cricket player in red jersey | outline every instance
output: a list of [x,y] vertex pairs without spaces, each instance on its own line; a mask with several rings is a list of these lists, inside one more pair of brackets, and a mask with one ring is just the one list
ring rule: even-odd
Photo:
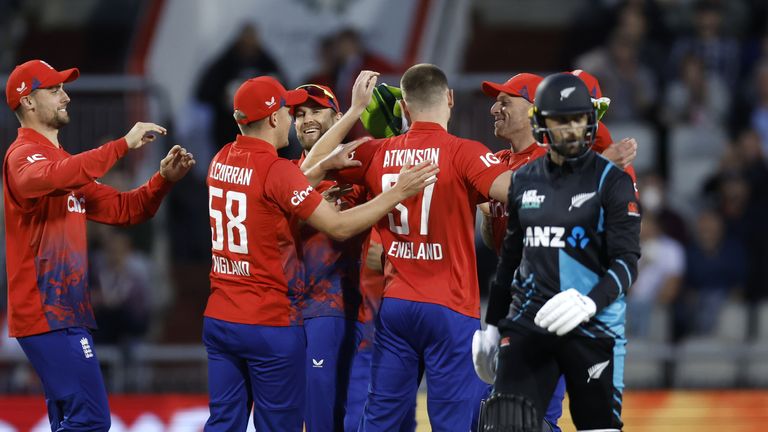
[[387,191],[398,179],[398,172],[405,163],[432,160],[440,165],[440,173],[435,184],[417,196],[403,202],[377,224],[386,253],[384,297],[376,324],[369,394],[360,431],[398,431],[413,403],[419,384],[420,362],[424,367],[428,383],[428,410],[432,429],[438,431],[470,431],[473,413],[477,410],[478,394],[483,386],[470,365],[471,347],[468,341],[475,330],[479,329],[479,293],[474,248],[474,230],[475,206],[490,196],[504,202],[511,174],[482,143],[455,137],[446,131],[454,100],[444,73],[434,65],[421,64],[409,68],[402,77],[403,108],[412,125],[407,133],[391,138],[366,142],[355,150],[354,159],[361,162],[361,166],[340,171],[336,174],[338,181],[362,184],[373,193]]
[[6,88],[7,103],[21,123],[17,137],[6,153],[3,165],[3,179],[8,287],[8,306],[10,337],[16,337],[43,384],[52,431],[107,431],[110,427],[110,415],[106,391],[90,333],[96,326],[87,285],[86,220],[115,225],[128,225],[142,222],[153,216],[173,183],[181,179],[194,164],[193,156],[176,145],[161,162],[160,171],[141,187],[124,193],[97,182],[120,158],[154,140],[156,135],[167,133],[163,127],[150,123],[137,123],[125,137],[77,155],[71,155],[62,148],[58,139],[58,131],[70,121],[66,106],[71,102],[62,84],[75,80],[79,75],[77,68],[58,72],[42,60],[32,60],[17,66],[9,76]]
[[[298,228],[299,239],[296,250],[303,265],[305,291],[299,303],[306,339],[306,371],[307,387],[305,424],[307,432],[344,430],[345,411],[352,361],[362,337],[362,298],[360,286],[360,261],[365,232],[340,243],[307,224],[300,224]],[[316,84],[307,84],[297,87],[307,92],[307,101],[293,108],[297,138],[304,150],[297,164],[301,166],[307,154],[321,138],[342,116],[336,96],[329,87]],[[367,202],[366,192],[362,186],[339,186],[334,181],[323,180],[314,188],[342,210]],[[353,87],[350,115],[357,118],[367,105],[371,97],[372,86],[357,85]],[[364,78],[358,84],[368,81]]]
[[[295,163],[277,156],[277,149],[287,146],[292,120],[288,109],[306,101],[307,93],[303,90],[288,91],[273,77],[259,77],[248,80],[239,87],[234,98],[234,117],[242,133],[235,141],[224,146],[212,160],[207,178],[212,242],[211,292],[205,312],[203,338],[208,353],[209,375],[210,416],[205,427],[206,431],[246,431],[251,405],[256,431],[302,431],[305,400],[305,337],[300,315],[292,306],[289,291],[290,272],[284,273],[284,249],[294,247],[288,218],[297,217],[337,240],[347,239],[371,226],[400,202],[434,183],[438,168],[430,163],[404,167],[400,174],[400,181],[391,189],[365,204],[340,212],[321,197]],[[308,176],[319,181],[325,174],[325,170],[357,165],[347,157],[359,144],[344,147],[308,171]],[[350,117],[346,116],[338,121],[348,123]]]

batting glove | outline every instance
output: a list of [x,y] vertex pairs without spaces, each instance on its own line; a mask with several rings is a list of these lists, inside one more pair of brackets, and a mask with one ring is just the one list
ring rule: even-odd
[[495,379],[496,373],[497,357],[499,346],[500,335],[497,327],[492,325],[487,325],[486,330],[476,330],[473,336],[472,345],[473,362],[475,370],[479,378],[483,381],[489,384],[493,384]]
[[560,336],[565,335],[582,323],[587,322],[596,312],[596,306],[593,300],[587,296],[583,295],[573,288],[559,293],[548,300],[536,315],[534,321],[536,325]]

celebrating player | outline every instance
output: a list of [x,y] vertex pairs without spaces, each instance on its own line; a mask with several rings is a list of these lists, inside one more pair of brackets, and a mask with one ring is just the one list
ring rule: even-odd
[[[363,238],[362,234],[342,242],[336,241],[306,223],[299,227],[298,255],[303,263],[305,276],[305,290],[299,303],[306,339],[306,372],[307,386],[305,423],[307,432],[344,430],[345,409],[352,361],[362,335],[358,319],[362,317],[360,283],[360,260]],[[304,151],[297,163],[301,166],[307,154],[323,135],[342,117],[336,96],[329,87],[315,84],[307,84],[297,87],[308,92],[307,100],[294,108],[296,134]],[[361,186],[341,187],[330,181],[322,181],[314,189],[342,208],[354,207],[366,201],[365,192]],[[354,87],[349,115],[357,118],[369,102],[376,76],[364,71]]]
[[109,171],[114,164],[131,150],[137,149],[166,133],[163,127],[150,123],[137,123],[123,138],[73,156],[61,147],[57,132],[70,122],[67,109],[70,99],[63,86],[79,77],[78,68],[58,72],[44,61],[32,60],[17,66],[9,76],[6,88],[7,104],[15,113],[21,125],[17,137],[5,155],[3,173],[10,336],[16,337],[42,382],[52,431],[107,431],[110,427],[110,414],[105,386],[89,329],[96,329],[87,283],[86,220],[115,225],[137,224],[153,216],[173,183],[181,179],[195,163],[194,158],[181,147],[174,146],[160,164],[160,171],[141,187],[122,193],[95,181]]
[[479,326],[479,290],[477,284],[473,234],[475,205],[490,195],[504,201],[510,174],[483,144],[449,135],[446,130],[453,104],[453,94],[442,71],[434,65],[422,64],[411,67],[402,77],[403,108],[411,123],[411,129],[404,135],[365,143],[356,149],[353,157],[362,165],[337,172],[340,181],[365,185],[369,191],[376,193],[388,190],[397,181],[399,168],[411,161],[431,160],[439,163],[441,171],[435,184],[426,188],[423,193],[400,204],[377,225],[382,237],[386,259],[385,270],[386,286],[376,326],[369,395],[361,431],[398,430],[407,415],[418,388],[421,363],[428,379],[428,409],[433,430],[469,430],[478,392],[484,387],[470,367],[471,347],[466,341]]
[[[288,217],[297,217],[337,240],[347,239],[372,225],[400,202],[434,183],[438,168],[427,162],[414,166],[403,166],[397,185],[365,204],[340,212],[322,198],[293,163],[277,156],[277,149],[287,146],[292,120],[288,109],[307,101],[306,90],[286,91],[280,83],[271,77],[259,77],[245,81],[234,96],[234,117],[242,133],[234,142],[226,145],[212,160],[207,178],[212,241],[211,292],[205,312],[203,338],[208,354],[209,374],[210,417],[205,426],[206,431],[245,431],[252,404],[256,430],[281,431],[301,431],[305,400],[305,337],[300,313],[291,306],[294,284],[301,277],[296,268],[283,266],[295,252]],[[360,142],[333,154],[315,167],[318,179],[324,176],[324,170],[357,165],[347,157]]]
[[[499,323],[501,334],[494,394],[484,406],[483,427],[522,427],[527,415],[503,417],[512,411],[526,413],[540,423],[561,374],[565,376],[573,420],[579,430],[620,430],[624,349],[624,295],[636,276],[639,253],[640,216],[631,178],[606,159],[599,157],[590,149],[597,129],[597,110],[584,83],[572,74],[563,73],[549,76],[541,82],[536,92],[532,123],[536,141],[550,143],[547,155],[517,170],[509,188],[507,230],[486,316],[487,323]],[[512,309],[508,307],[510,285],[512,289]]]

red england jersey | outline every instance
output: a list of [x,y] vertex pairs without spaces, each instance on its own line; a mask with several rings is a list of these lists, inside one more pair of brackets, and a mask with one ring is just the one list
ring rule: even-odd
[[[547,149],[534,142],[520,152],[514,153],[509,149],[499,151],[495,155],[500,161],[502,165],[507,167],[510,170],[515,171],[529,162],[547,154]],[[489,205],[492,228],[494,247],[497,254],[500,252],[501,247],[507,227],[507,206],[503,203],[490,198]]]
[[386,139],[369,141],[356,149],[354,156],[363,166],[338,172],[338,179],[343,182],[363,184],[376,196],[396,184],[402,166],[410,161],[416,164],[426,160],[434,161],[440,168],[436,183],[427,187],[424,191],[404,201],[377,224],[386,255],[384,296],[419,302],[438,304],[468,316],[479,317],[479,298],[474,243],[475,208],[478,203],[484,201],[494,180],[507,170],[482,143],[452,136],[437,123],[415,122],[406,134]]
[[144,185],[132,191],[123,193],[94,181],[105,174],[128,150],[126,140],[120,139],[76,155],[71,155],[32,129],[20,128],[17,137],[6,153],[3,166],[3,180],[8,288],[9,334],[13,337],[29,336],[69,327],[96,328],[87,283],[86,219],[103,223],[125,225],[139,223],[153,216],[171,185],[157,173]]
[[281,326],[301,324],[301,315],[295,304],[303,291],[303,271],[297,256],[289,219],[293,217],[308,219],[324,198],[311,187],[303,173],[291,161],[278,157],[275,147],[263,140],[238,135],[236,141],[223,147],[212,160],[207,179],[209,195],[209,210],[212,238],[212,268],[210,273],[211,291],[204,316],[236,323]]
[[[334,316],[354,320],[363,320],[364,316],[361,309],[360,270],[361,247],[368,232],[364,232],[344,241],[335,241],[326,234],[315,229],[308,224],[298,224],[298,235],[297,254],[303,266],[305,290],[297,305],[304,319],[325,316]],[[355,184],[352,191],[339,199],[342,210],[354,207],[367,201],[364,187]],[[337,184],[333,181],[323,180],[314,188],[320,194]],[[300,159],[293,162],[299,167],[304,160],[305,154]]]

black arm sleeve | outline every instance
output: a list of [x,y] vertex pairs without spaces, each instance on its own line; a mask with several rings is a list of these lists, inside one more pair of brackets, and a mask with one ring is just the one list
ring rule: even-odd
[[621,294],[625,293],[636,279],[637,273],[637,263],[640,256],[639,234],[641,217],[631,178],[625,173],[618,170],[612,170],[612,174],[606,178],[605,191],[601,198],[605,214],[604,224],[606,237],[605,242],[608,261],[606,272],[588,295],[595,302],[598,312],[616,300]]
[[523,248],[523,235],[518,216],[517,204],[514,195],[514,174],[510,180],[507,203],[508,219],[506,233],[502,245],[495,275],[491,283],[489,297],[489,301],[485,320],[487,324],[498,326],[498,322],[505,317],[508,313],[512,298],[511,286],[514,274],[521,261]]

